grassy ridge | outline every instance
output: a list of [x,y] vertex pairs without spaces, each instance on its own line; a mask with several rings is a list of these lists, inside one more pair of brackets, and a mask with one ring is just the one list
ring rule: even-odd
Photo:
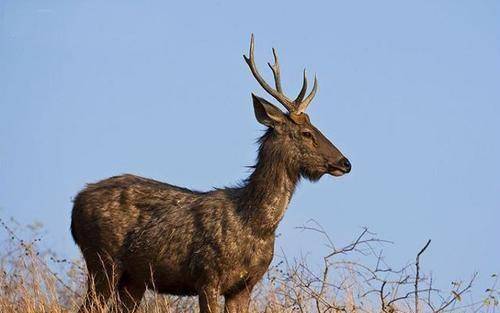
[[[432,284],[432,277],[421,270],[418,260],[424,256],[426,247],[417,253],[415,261],[400,269],[394,270],[385,263],[380,247],[388,243],[365,230],[349,244],[339,249],[317,223],[311,222],[303,228],[319,233],[332,250],[324,258],[322,267],[313,270],[304,259],[289,260],[282,258],[270,268],[262,282],[255,288],[250,306],[252,312],[415,312],[498,312],[499,291],[496,286],[497,276],[491,274],[491,286],[487,287],[479,299],[471,299],[470,294],[477,274],[472,275],[470,281],[453,281],[451,290],[444,291],[435,289]],[[1,220],[0,236],[0,313],[23,312],[29,313],[48,312],[76,312],[86,292],[86,274],[84,261],[61,259],[53,252],[48,249],[41,251],[39,233],[41,224],[22,226],[12,220],[8,222]],[[197,299],[193,297],[177,297],[157,294],[149,290],[137,312],[197,312]],[[92,312],[114,312],[117,298],[113,298],[105,305],[100,303]]]

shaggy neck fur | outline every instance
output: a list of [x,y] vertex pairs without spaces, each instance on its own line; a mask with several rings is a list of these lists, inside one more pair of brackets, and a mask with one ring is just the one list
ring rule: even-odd
[[273,130],[269,129],[259,140],[260,144],[257,163],[254,167],[254,171],[245,182],[238,200],[238,206],[246,222],[250,224],[254,231],[262,235],[270,235],[274,233],[287,208],[296,186],[300,178],[300,170],[298,164],[293,159],[286,148],[286,142],[281,141]]

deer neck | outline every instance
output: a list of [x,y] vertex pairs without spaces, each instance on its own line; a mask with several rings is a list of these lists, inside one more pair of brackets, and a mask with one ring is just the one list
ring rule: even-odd
[[254,231],[262,235],[269,235],[274,233],[288,206],[300,177],[299,172],[299,168],[286,156],[286,152],[279,149],[282,145],[276,144],[273,140],[272,135],[268,132],[261,140],[261,145],[257,163],[253,172],[247,180],[241,191],[242,191],[239,201],[239,207],[244,218]]

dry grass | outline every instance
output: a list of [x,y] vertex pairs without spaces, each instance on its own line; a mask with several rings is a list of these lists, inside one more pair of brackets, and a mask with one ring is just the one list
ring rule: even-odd
[[[491,275],[491,286],[474,301],[470,296],[476,274],[467,282],[455,281],[447,292],[434,289],[431,276],[422,274],[418,262],[425,252],[425,247],[420,251],[415,261],[398,270],[391,269],[384,261],[381,247],[389,243],[376,237],[366,229],[351,243],[341,248],[336,247],[328,236],[317,223],[310,222],[302,229],[317,232],[330,247],[330,253],[322,260],[323,266],[314,270],[305,259],[290,260],[282,257],[279,262],[271,267],[262,282],[255,288],[250,312],[387,312],[495,312],[498,308],[499,291],[496,286],[497,275]],[[12,220],[8,222],[0,220],[1,226],[0,232],[0,313],[19,312],[76,312],[85,293],[86,277],[84,263],[80,260],[59,259],[52,250],[40,251],[39,225],[22,226]],[[197,298],[160,295],[150,291],[142,301],[139,312],[197,312]],[[95,308],[94,312],[114,312],[112,302]]]

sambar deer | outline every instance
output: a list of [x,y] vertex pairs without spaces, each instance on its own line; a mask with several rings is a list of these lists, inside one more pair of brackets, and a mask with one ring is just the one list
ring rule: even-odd
[[307,79],[304,71],[302,88],[295,100],[289,99],[282,91],[278,58],[273,48],[274,64],[270,65],[275,79],[275,89],[266,83],[257,70],[254,58],[254,40],[252,34],[249,57],[244,58],[256,80],[267,92],[286,108],[287,114],[264,99],[252,94],[255,118],[268,129],[259,140],[260,145],[257,160],[251,175],[238,186],[204,192],[198,192],[157,181],[132,175],[115,176],[89,185],[76,196],[72,213],[71,232],[81,250],[88,270],[88,291],[80,312],[92,311],[97,302],[104,304],[116,289],[120,305],[119,310],[130,312],[135,310],[148,287],[162,293],[177,295],[198,295],[200,313],[219,312],[219,295],[225,296],[225,312],[248,312],[251,290],[268,269],[274,253],[275,232],[301,177],[316,181],[326,174],[340,176],[351,171],[351,163],[311,122],[305,110],[315,96],[318,86],[316,77],[311,91],[306,97]]

